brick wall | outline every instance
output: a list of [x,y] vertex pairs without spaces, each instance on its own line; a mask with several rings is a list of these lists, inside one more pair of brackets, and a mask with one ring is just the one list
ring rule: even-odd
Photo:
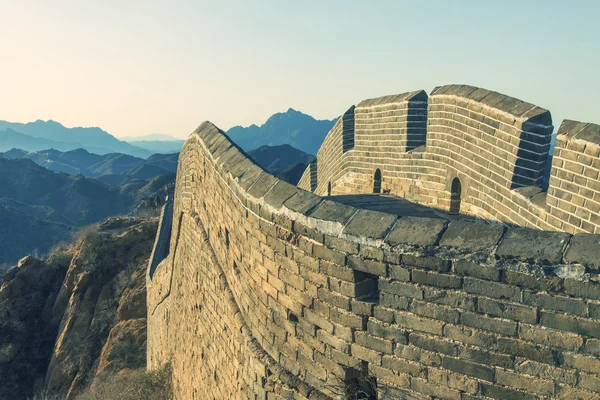
[[600,125],[580,123],[575,121],[565,120],[559,129],[553,158],[547,203],[549,213],[559,228],[571,232],[600,232]]
[[[317,156],[317,163],[336,165],[320,178],[323,182],[316,187],[315,194],[325,195],[328,181],[334,189],[331,194],[372,193],[375,170],[382,172],[382,189],[411,201],[446,210],[450,209],[451,183],[457,177],[461,183],[461,213],[519,226],[547,230],[600,233],[599,171],[600,159],[598,148],[600,141],[599,126],[568,121],[558,136],[557,155],[554,159],[550,188],[547,193],[540,185],[547,162],[553,128],[550,113],[545,109],[499,93],[465,85],[448,85],[434,89],[429,99],[423,91],[362,101],[354,110],[355,122],[355,147],[343,154],[343,162],[331,162],[332,156],[340,151],[335,128],[326,139]],[[299,187],[310,190],[310,186],[301,180]]]
[[148,364],[151,369],[171,361],[176,399],[313,399],[340,398],[346,390],[376,386],[380,399],[476,399],[599,398],[600,388],[600,284],[596,278],[600,262],[600,236],[510,228],[494,224],[407,217],[357,209],[327,200],[279,180],[255,165],[210,123],[204,123],[187,141],[181,153],[175,195],[173,224],[169,254],[148,278]]

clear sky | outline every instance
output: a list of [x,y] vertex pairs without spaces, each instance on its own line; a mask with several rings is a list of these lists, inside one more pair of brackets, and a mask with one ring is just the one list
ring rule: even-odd
[[184,138],[204,120],[211,120],[225,130],[234,125],[261,124],[272,114],[291,107],[320,118],[333,118],[364,98],[434,87],[451,83],[466,83],[498,91],[550,109],[557,127],[563,118],[600,123],[600,0],[582,1],[493,1],[427,0],[353,1],[313,0],[233,1],[43,0],[0,0],[0,119],[22,122],[51,118],[69,126],[99,126],[117,136],[165,133]]

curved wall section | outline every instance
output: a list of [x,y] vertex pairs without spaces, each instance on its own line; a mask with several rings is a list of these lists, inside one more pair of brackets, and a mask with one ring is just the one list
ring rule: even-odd
[[541,186],[548,158],[553,127],[549,111],[529,103],[495,92],[466,85],[447,85],[434,89],[429,97],[422,91],[367,100],[358,104],[354,110],[354,147],[342,154],[336,128],[331,131],[317,155],[316,166],[329,165],[319,176],[319,185],[310,187],[303,179],[298,186],[324,196],[330,182],[333,194],[372,193],[374,185],[375,170],[382,171],[382,191],[419,203],[451,212],[451,183],[457,177],[461,184],[461,213],[518,226],[575,233],[600,233],[600,203],[598,199],[600,163],[598,148],[598,125],[566,121],[559,131],[556,156],[551,167],[550,186],[547,193]]
[[397,216],[373,211],[360,210],[325,199],[279,180],[255,165],[213,125],[205,122],[189,137],[180,155],[169,254],[148,277],[148,366],[153,369],[170,362],[173,368],[173,385],[177,399],[333,399],[358,390],[375,390],[384,399],[598,398],[600,376],[600,285],[595,278],[600,267],[600,236],[538,231],[480,223]]

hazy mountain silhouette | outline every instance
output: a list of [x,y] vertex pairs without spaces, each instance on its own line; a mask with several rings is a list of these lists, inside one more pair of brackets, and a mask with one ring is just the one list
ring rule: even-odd
[[144,140],[140,141],[130,141],[131,144],[148,151],[152,153],[165,154],[174,153],[180,151],[185,141],[183,140]]
[[283,171],[278,174],[277,173],[277,177],[293,185],[297,185],[308,165],[308,163],[295,163]]
[[166,173],[176,173],[178,153],[172,154],[155,154],[146,159],[120,153],[112,153],[101,155],[90,153],[83,149],[79,149],[63,152],[54,149],[29,152],[18,149],[12,149],[2,154],[4,158],[9,159],[25,158],[33,161],[37,164],[55,172],[63,172],[71,174],[80,174],[86,177],[95,178],[105,183],[113,185],[120,185],[135,179],[141,179],[148,180]]
[[175,137],[167,134],[155,133],[151,134],[136,136],[127,136],[121,137],[119,139],[130,143],[138,141],[176,141],[181,139]]
[[287,144],[276,146],[262,146],[256,149],[247,152],[254,161],[263,168],[272,174],[277,175],[285,171],[295,164],[303,164],[305,165],[311,162],[315,157],[291,146]]
[[[38,120],[30,123],[17,123],[0,120],[0,131],[12,130],[7,137],[0,136],[0,150],[4,151],[14,147],[32,151],[39,150],[43,148],[55,148],[63,151],[82,148],[95,153],[102,154],[114,152],[119,152],[144,157],[150,156],[150,152],[126,142],[119,140],[105,131],[97,127],[86,128],[82,127],[68,128],[57,122],[51,120],[47,121]],[[19,143],[6,144],[3,140],[20,140]],[[30,137],[15,137],[14,132]],[[31,138],[37,139],[32,142]]]
[[288,144],[298,149],[310,154],[316,154],[329,130],[333,127],[335,120],[317,120],[310,116],[290,108],[287,112],[277,113],[272,116],[261,126],[253,125],[246,127],[237,126],[233,127],[227,131],[227,135],[241,147],[247,151],[252,150],[264,145],[275,146],[283,144]]
[[[97,180],[77,174],[56,173],[37,164],[32,160],[24,158],[10,159],[0,156],[0,236],[0,265],[8,262],[12,263],[35,250],[45,253],[56,243],[69,239],[77,228],[102,220],[110,216],[128,213],[134,209],[144,198],[153,197],[158,193],[164,196],[165,186],[174,182],[175,175],[151,164],[141,164],[118,175],[104,175],[120,177],[120,181],[113,185],[108,185]],[[13,155],[17,155],[19,151],[12,151]]]

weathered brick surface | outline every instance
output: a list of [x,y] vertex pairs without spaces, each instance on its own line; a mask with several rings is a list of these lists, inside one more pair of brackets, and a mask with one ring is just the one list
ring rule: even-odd
[[[598,398],[600,394],[600,312],[597,249],[588,249],[598,238],[558,233],[542,234],[475,223],[460,224],[366,213],[353,209],[285,184],[255,167],[214,125],[205,122],[186,142],[180,156],[173,210],[171,233],[162,233],[156,243],[170,243],[165,251],[156,252],[148,276],[148,368],[172,362],[174,388],[177,399],[334,399],[357,373],[377,378],[377,391],[386,399],[567,398]],[[443,146],[443,131],[421,131],[420,124],[428,119],[431,127],[466,125],[473,137],[496,134],[498,148],[519,147],[518,137],[535,145],[548,121],[544,111],[496,94],[463,87],[437,88],[429,103],[429,117],[422,113],[428,107],[422,93],[366,101],[354,108],[354,147],[349,146],[350,124],[344,128],[346,149],[339,148],[338,163],[344,163],[367,149],[377,152],[395,139],[389,154],[432,139],[432,151],[437,147],[457,151],[466,139],[458,134],[451,145]],[[410,148],[410,157],[423,157],[431,178],[417,195],[426,203],[445,193],[445,171],[423,153]],[[339,174],[333,189],[363,190],[344,179],[346,168],[320,160],[317,169],[317,193],[322,193],[322,178]],[[498,211],[513,178],[508,173],[505,190],[481,192],[496,199]],[[389,181],[383,185],[395,190],[423,178],[418,174],[403,178],[405,183]],[[476,190],[464,198],[486,209]],[[506,156],[516,174],[524,163]],[[356,220],[371,224],[362,237]],[[341,122],[332,132],[342,140]],[[517,205],[519,196],[508,195]],[[593,151],[583,144],[583,153]]]
[[[328,135],[318,153],[318,185],[311,187],[310,176],[314,169],[308,168],[298,186],[324,196],[331,186],[331,194],[368,193],[373,191],[375,170],[380,169],[382,176],[382,189],[409,200],[446,210],[450,208],[451,181],[456,177],[462,182],[461,212],[525,227],[574,233],[600,233],[600,125],[565,120],[560,128],[552,161],[549,187],[546,191],[541,188],[542,175],[547,163],[553,129],[550,113],[539,107],[502,94],[466,85],[446,85],[435,89],[428,98],[424,92],[414,92],[363,101],[352,109],[352,147],[343,151],[342,124],[349,116],[342,117]],[[448,239],[441,241],[451,245],[468,240],[472,250],[493,244],[495,233],[478,229],[479,236],[470,238],[467,228],[461,236],[451,225]],[[587,246],[577,262],[597,264],[597,252]]]

